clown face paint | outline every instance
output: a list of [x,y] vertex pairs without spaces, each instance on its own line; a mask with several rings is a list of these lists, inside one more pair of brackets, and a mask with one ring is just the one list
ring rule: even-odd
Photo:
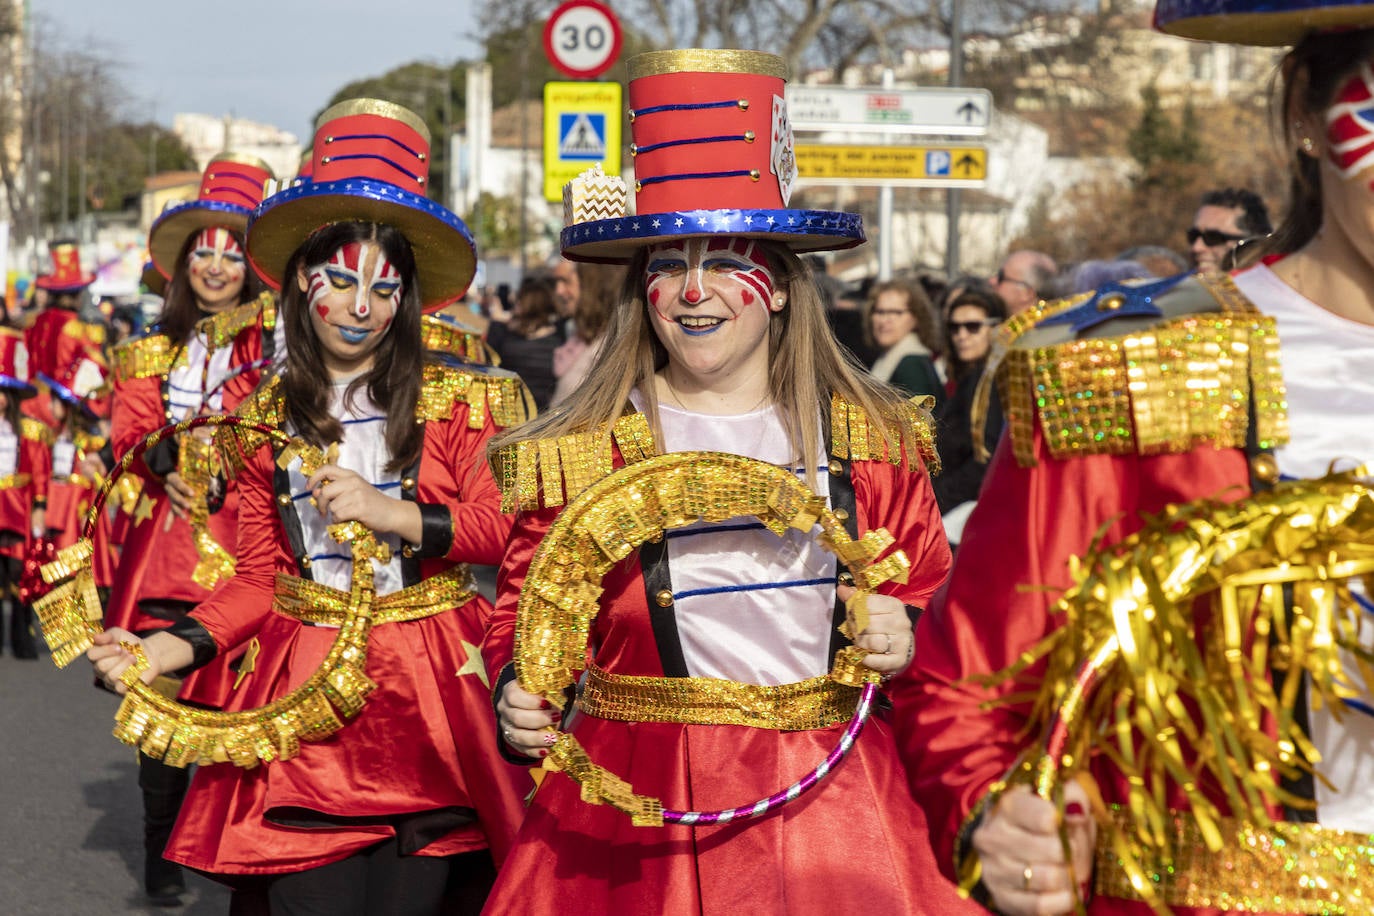
[[1374,73],[1369,62],[1364,62],[1338,94],[1336,100],[1326,113],[1328,156],[1342,178],[1349,178],[1374,164]]
[[762,243],[748,239],[723,237],[665,242],[651,248],[645,271],[646,293],[656,335],[664,345],[678,381],[704,388],[741,373],[754,374],[767,367],[767,341],[772,312],[783,308],[783,297],[778,294]]
[[665,295],[680,296],[687,304],[698,304],[714,294],[735,301],[744,309],[758,302],[766,313],[770,308],[775,289],[773,275],[762,247],[755,240],[725,237],[660,243],[652,248],[646,266],[646,294],[651,307],[664,317],[661,308]]
[[187,255],[187,269],[190,288],[201,309],[208,312],[219,312],[237,303],[241,294],[246,276],[245,256],[242,248],[229,230],[221,227],[210,227],[199,232]]
[[305,294],[312,326],[321,342],[329,369],[349,373],[366,370],[371,364],[372,354],[392,322],[402,300],[403,286],[399,273],[376,242],[365,241],[345,244],[325,262],[300,273],[297,280]]

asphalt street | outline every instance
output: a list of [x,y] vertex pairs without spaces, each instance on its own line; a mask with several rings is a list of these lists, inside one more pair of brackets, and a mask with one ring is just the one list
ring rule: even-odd
[[189,893],[178,908],[151,907],[142,895],[142,827],[135,752],[110,736],[118,698],[94,688],[89,665],[79,659],[60,672],[45,654],[36,661],[17,661],[7,654],[0,658],[0,798],[0,913],[4,916],[104,916],[155,914],[183,916],[222,916],[227,912],[229,895],[223,887],[196,875],[188,875]]

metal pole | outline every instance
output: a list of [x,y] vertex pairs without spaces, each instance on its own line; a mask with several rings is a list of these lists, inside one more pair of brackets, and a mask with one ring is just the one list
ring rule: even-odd
[[527,207],[529,179],[528,122],[527,112],[528,78],[529,67],[528,54],[529,40],[521,43],[520,88],[520,164],[519,235],[519,253],[520,273],[522,280],[527,271]]
[[[960,274],[960,235],[959,228],[961,204],[961,189],[951,187],[947,194],[947,249],[945,269],[947,275],[952,279]],[[949,73],[949,87],[960,87],[963,81],[962,24],[961,0],[951,0],[950,62]]]
[[[891,278],[893,267],[893,186],[889,183],[885,183],[880,187],[879,200],[879,258],[878,281],[885,282]],[[882,87],[888,89],[895,85],[894,71],[890,68],[884,68],[882,76]],[[885,137],[883,143],[891,142],[890,135]]]

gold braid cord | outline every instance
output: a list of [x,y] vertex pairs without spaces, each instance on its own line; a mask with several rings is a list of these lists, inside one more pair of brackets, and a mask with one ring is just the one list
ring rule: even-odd
[[[851,569],[860,592],[851,603],[850,638],[866,626],[863,595],[887,580],[906,581],[909,563],[900,549],[877,563],[873,561],[894,542],[883,528],[870,531],[857,541],[850,538],[834,512],[789,470],[740,456],[710,452],[684,452],[642,459],[587,487],[555,520],[532,558],[519,599],[513,664],[522,686],[562,707],[565,690],[587,664],[588,637],[599,606],[602,577],[646,542],[661,539],[666,531],[698,522],[753,516],[778,536],[791,528],[808,533],[819,523],[820,541]],[[655,799],[635,794],[625,782],[592,762],[573,735],[560,732],[544,764],[546,769],[565,772],[580,784],[584,801],[609,804],[629,814],[637,825],[661,823],[661,804]],[[855,687],[879,677],[861,664],[866,651],[851,645],[840,651],[830,675],[837,682]]]
[[[195,763],[230,762],[245,768],[298,755],[300,741],[318,741],[335,733],[357,714],[375,685],[366,675],[367,648],[375,601],[372,561],[389,562],[390,550],[359,523],[351,522],[330,526],[328,534],[341,544],[352,544],[353,576],[348,606],[334,643],[322,664],[299,688],[261,708],[234,712],[209,711],[182,705],[139,680],[148,665],[139,647],[126,644],[137,660],[121,676],[129,690],[116,715],[115,737],[172,766],[183,767]],[[56,586],[33,606],[57,666],[64,667],[91,647],[93,636],[101,631],[103,613],[94,583],[91,540],[83,538],[40,570],[45,581]],[[240,420],[218,416],[198,418],[156,431],[124,456],[92,506],[89,519],[97,516],[120,477],[138,456],[168,435],[177,435],[201,424],[225,429]],[[276,429],[258,427],[252,442],[283,444],[277,462],[283,467],[299,456],[307,475],[327,462],[327,454]],[[232,437],[233,445],[249,440],[248,436]]]
[[[1093,805],[1128,885],[1161,914],[1181,879],[1174,865],[1190,859],[1190,850],[1176,848],[1177,817],[1186,818],[1191,834],[1212,854],[1236,844],[1236,825],[1275,837],[1270,846],[1288,846],[1268,813],[1275,806],[1312,807],[1284,791],[1277,778],[1312,773],[1320,780],[1319,755],[1294,718],[1305,674],[1311,703],[1341,716],[1344,700],[1369,694],[1374,657],[1358,641],[1362,612],[1349,591],[1354,579],[1374,595],[1374,493],[1363,468],[1314,480],[1293,482],[1235,504],[1206,500],[1173,507],[1118,544],[1098,547],[1071,566],[1075,583],[1058,604],[1064,623],[1010,668],[988,679],[988,683],[1015,683],[1027,669],[1043,660],[1046,666],[1031,725],[1046,731],[1046,743],[1007,777],[1049,798],[1100,754],[1110,760],[1131,788],[1121,816],[1113,817],[1099,799]],[[1252,882],[1250,896],[1227,897],[1226,908],[1307,913],[1364,912],[1368,902],[1334,901],[1332,888],[1350,885],[1339,876],[1351,862],[1326,861],[1326,877],[1308,863],[1305,877],[1280,868],[1281,887]],[[1181,814],[1167,807],[1170,786],[1185,794],[1189,809]],[[1199,597],[1211,601],[1206,624],[1194,611]],[[1355,664],[1353,674],[1343,667],[1342,653]]]

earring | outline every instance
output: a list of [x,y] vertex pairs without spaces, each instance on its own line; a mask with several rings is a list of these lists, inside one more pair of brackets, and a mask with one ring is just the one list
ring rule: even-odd
[[1304,153],[1311,155],[1313,153],[1315,145],[1311,137],[1305,135],[1301,140],[1301,147]]

